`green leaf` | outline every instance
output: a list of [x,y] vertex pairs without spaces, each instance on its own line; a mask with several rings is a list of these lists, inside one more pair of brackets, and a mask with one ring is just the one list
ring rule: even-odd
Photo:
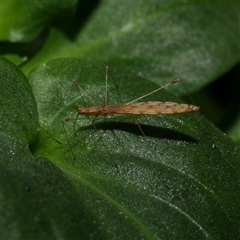
[[236,120],[230,129],[229,128],[228,134],[234,141],[240,145],[240,112],[238,116],[236,119]]
[[23,62],[27,60],[25,59],[20,57],[20,56],[13,54],[7,54],[3,56],[5,58],[12,62],[16,65],[19,66],[23,63],[25,63]]
[[[1,128],[3,147],[1,152],[2,186],[2,200],[3,236],[7,239],[16,237],[26,239],[38,238],[95,239],[157,239],[176,239],[211,238],[235,239],[240,235],[239,216],[240,212],[239,199],[239,164],[240,154],[239,147],[228,137],[212,125],[198,113],[153,116],[119,117],[96,120],[94,126],[90,118],[77,120],[74,128],[74,121],[77,115],[77,107],[93,106],[90,99],[72,83],[75,79],[96,104],[104,104],[105,92],[105,66],[70,58],[51,61],[36,68],[28,76],[31,85],[31,89],[22,73],[12,64],[6,60],[1,60],[2,99],[1,104]],[[158,87],[149,80],[110,67],[108,83],[108,103],[117,104],[124,104],[154,90]],[[168,101],[181,102],[164,89],[141,100]],[[70,148],[61,121],[70,117],[64,124],[70,144]],[[138,127],[132,122],[138,122],[146,135],[142,135]],[[73,153],[76,159],[73,163]]]
[[0,21],[1,29],[1,41],[20,42],[24,42],[33,40],[33,38],[37,37],[50,23],[64,17],[73,15],[77,4],[77,0],[72,0],[67,2],[51,1],[31,1],[31,4],[25,1],[19,0],[21,1],[5,1],[1,3],[1,17]]
[[[76,36],[73,40],[59,29],[52,28],[48,39],[42,50],[27,64],[23,68],[23,72],[29,72],[33,67],[58,57],[75,57],[111,65],[145,77],[161,85],[177,78],[183,79],[187,83],[189,92],[198,90],[228,71],[239,61],[239,40],[236,34],[239,30],[238,12],[239,8],[239,2],[193,1],[182,2],[144,1],[133,2],[103,1],[93,13],[84,26],[76,31]],[[173,86],[171,90],[178,94],[185,94],[185,91]]]

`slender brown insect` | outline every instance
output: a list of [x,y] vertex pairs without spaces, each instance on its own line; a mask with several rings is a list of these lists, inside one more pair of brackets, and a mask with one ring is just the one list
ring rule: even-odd
[[[137,102],[137,101],[146,97],[162,89],[169,85],[174,84],[181,80],[177,79],[157,89],[126,104],[116,104],[112,105],[107,103],[107,88],[104,90],[106,91],[105,96],[105,104],[103,104],[96,106],[84,108],[85,107],[78,107],[78,115],[93,115],[97,118],[100,114],[105,117],[109,114],[112,118],[116,114],[142,115],[149,115],[172,114],[180,114],[184,113],[195,112],[199,110],[198,106],[187,104],[183,104],[171,102],[159,102],[155,101],[143,102]],[[79,89],[81,89],[88,98],[91,98],[83,90],[75,80],[74,83]],[[107,87],[108,73],[108,66],[106,66],[106,85]]]
[[[194,105],[187,104],[183,104],[171,102],[160,102],[156,101],[140,102],[136,102],[172,84],[174,84],[180,81],[179,79],[174,80],[167,84],[151,92],[132,101],[125,104],[107,104],[107,98],[108,88],[107,90],[108,74],[109,69],[106,65],[106,74],[105,97],[105,104],[96,105],[91,98],[81,87],[75,80],[74,82],[75,86],[96,106],[88,107],[79,107],[77,110],[78,114],[74,122],[74,132],[75,130],[75,125],[77,120],[80,115],[92,115],[96,117],[92,119],[93,127],[97,130],[94,124],[95,121],[98,120],[98,116],[102,116],[106,117],[109,116],[113,117],[117,114],[134,115],[150,115],[173,114],[180,114],[199,111],[199,107]],[[64,123],[70,121],[70,117],[63,120],[63,125],[66,136],[68,140],[65,128]],[[140,125],[136,122],[131,122],[138,126],[144,137],[145,135]],[[69,146],[71,145],[68,139]],[[74,157],[72,149],[71,151]]]
[[78,114],[81,115],[94,115],[96,116],[101,115],[105,116],[109,115],[113,117],[115,114],[119,114],[142,115],[148,115],[171,114],[178,114],[190,112],[195,112],[199,110],[199,107],[192,105],[186,104],[182,104],[171,102],[160,102],[150,101],[148,102],[144,102],[132,103],[122,104],[108,105],[104,104],[87,108],[78,108]]

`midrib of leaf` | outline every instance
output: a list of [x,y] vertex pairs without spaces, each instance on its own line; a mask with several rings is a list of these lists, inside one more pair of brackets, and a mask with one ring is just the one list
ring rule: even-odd
[[[113,206],[121,212],[128,216],[128,218],[132,220],[139,228],[145,235],[148,239],[155,239],[151,231],[149,231],[148,227],[147,227],[137,218],[132,214],[131,213],[130,211],[123,207],[116,201],[108,195],[106,194],[94,185],[84,179],[85,178],[76,177],[74,173],[71,171],[64,169],[64,171],[71,181],[72,182],[74,183],[79,182],[79,178],[82,184],[90,189],[96,193],[111,204]],[[83,197],[84,197],[81,193],[79,189],[79,187],[76,183],[75,187],[76,191]],[[96,178],[96,175],[93,176]],[[81,174],[83,173],[82,171]]]

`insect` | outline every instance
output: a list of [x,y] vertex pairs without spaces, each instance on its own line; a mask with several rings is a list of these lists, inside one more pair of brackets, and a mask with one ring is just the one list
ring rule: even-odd
[[[95,126],[95,121],[99,120],[99,116],[105,117],[109,116],[113,118],[116,115],[122,114],[127,115],[137,115],[141,116],[148,115],[174,114],[180,114],[199,111],[199,107],[194,105],[177,103],[173,102],[161,102],[157,101],[137,102],[140,100],[159,91],[164,88],[172,84],[174,84],[180,81],[179,79],[174,80],[167,84],[163,86],[158,88],[153,91],[134,100],[125,104],[107,104],[107,96],[108,88],[107,90],[108,76],[109,69],[106,65],[106,72],[105,95],[105,104],[96,105],[89,95],[81,88],[77,81],[74,81],[75,86],[96,106],[88,107],[77,107],[77,116],[74,120],[74,132],[75,130],[76,121],[79,120],[79,116],[85,115],[89,116],[91,115],[95,117],[92,120],[93,127],[97,130]],[[64,129],[67,139],[68,139],[64,124],[64,123],[69,122],[72,118],[67,118],[63,120],[63,125]],[[143,136],[145,136],[144,132],[141,127],[139,123],[133,121],[132,123],[136,124],[140,130]],[[72,149],[71,151],[73,156],[74,156]],[[69,145],[70,147],[70,141],[68,140]]]
[[[179,79],[174,80],[167,84],[151,92],[132,101],[125,104],[107,104],[107,92],[108,70],[108,66],[106,66],[106,75],[105,104],[89,107],[80,107],[77,109],[78,115],[75,121],[76,121],[79,115],[94,115],[96,121],[99,115],[101,115],[105,117],[109,115],[109,116],[113,117],[117,114],[140,115],[149,115],[172,114],[179,114],[199,111],[199,107],[194,105],[177,103],[171,102],[160,102],[156,101],[140,102],[136,102],[154,93],[155,93],[169,85],[174,84],[180,81]],[[92,100],[76,81],[74,81],[74,84],[90,99],[92,103],[94,103]],[[69,121],[68,117],[65,121]]]
[[195,106],[196,105],[182,104],[170,102],[158,102],[150,101],[148,102],[142,102],[132,103],[122,104],[108,105],[104,104],[87,108],[78,108],[78,114],[81,115],[93,115],[97,117],[99,115],[107,116],[108,115],[114,117],[115,114],[119,114],[142,115],[148,115],[171,114],[177,114],[191,112],[195,112],[199,110],[199,107]]

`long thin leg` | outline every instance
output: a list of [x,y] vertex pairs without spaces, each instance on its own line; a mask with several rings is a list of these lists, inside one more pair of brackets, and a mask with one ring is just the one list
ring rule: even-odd
[[105,85],[105,104],[108,104],[108,76],[109,68],[110,67],[106,66],[106,70]]
[[78,112],[77,116],[74,121],[74,131],[76,134],[76,121],[77,121],[80,114]]
[[[204,124],[208,132],[212,142],[212,147],[215,148],[216,148],[216,144],[214,142],[213,137],[210,130],[209,129],[209,128],[206,121],[203,116],[199,113],[200,117],[201,117]],[[179,80],[186,92],[188,93],[189,97],[194,105],[195,105],[195,103],[193,99],[189,93],[184,83],[182,82],[184,81]]]
[[74,80],[75,81],[73,81],[75,86],[76,86],[78,90],[82,92],[92,103],[92,104],[97,105],[95,103],[92,99],[82,88],[78,83],[78,82]]
[[21,101],[18,96],[17,97],[19,101],[22,105],[28,114],[31,119],[46,133],[51,139],[59,144],[63,144],[62,143],[49,134],[38,122],[29,112],[27,109],[27,108],[24,103],[24,102]]
[[[135,121],[126,120],[122,120],[122,119],[119,121],[131,123],[137,125],[137,126],[144,137],[146,137],[146,136],[139,123]],[[116,119],[111,119],[114,120]]]
[[[105,101],[104,101],[107,106],[108,102],[108,95],[109,97],[108,88],[108,78],[109,74],[108,76],[109,71],[109,67],[107,66],[106,65],[105,76]],[[115,87],[118,88],[118,87],[113,77],[111,76],[113,80]]]
[[[145,138],[146,136],[139,123],[135,121],[125,120],[122,119],[120,120],[116,118],[111,118],[111,120],[113,120],[118,121],[131,123],[137,125],[140,131]],[[94,122],[99,120],[103,120],[103,118],[99,119],[99,118],[95,119],[94,118]]]
[[[75,162],[75,158],[76,159],[71,146],[70,141],[67,134],[66,129],[64,124],[69,121],[74,120],[74,124],[75,124],[77,120],[82,120],[78,118],[79,114],[78,115],[77,117],[73,119],[71,118],[67,118],[62,121],[64,131],[67,141],[69,145],[69,148],[72,154],[74,161],[72,162]],[[102,139],[101,137],[100,140],[102,143],[102,144],[107,152],[107,153],[111,160],[113,164],[117,171],[118,171],[118,167],[117,165],[112,158],[112,157],[106,145]],[[95,117],[92,121],[92,124],[96,132],[97,132],[97,127],[96,129],[95,122],[98,120],[102,120]],[[76,129],[74,125],[74,131],[76,134]]]
[[65,123],[71,120],[69,119],[71,118],[67,118],[63,120],[62,123],[62,124],[66,138],[69,146],[69,148],[71,152],[73,159],[73,161],[71,165],[73,165],[73,163],[74,163],[76,159],[70,143],[69,136],[68,138],[67,132],[65,127]]
[[[108,155],[117,171],[118,171],[118,166],[117,165],[112,158],[112,157],[106,145],[102,139],[101,137],[100,139],[104,147],[107,152]],[[92,124],[96,132],[97,132],[97,129],[95,125],[95,121],[99,119],[97,119],[96,118],[92,120]]]

